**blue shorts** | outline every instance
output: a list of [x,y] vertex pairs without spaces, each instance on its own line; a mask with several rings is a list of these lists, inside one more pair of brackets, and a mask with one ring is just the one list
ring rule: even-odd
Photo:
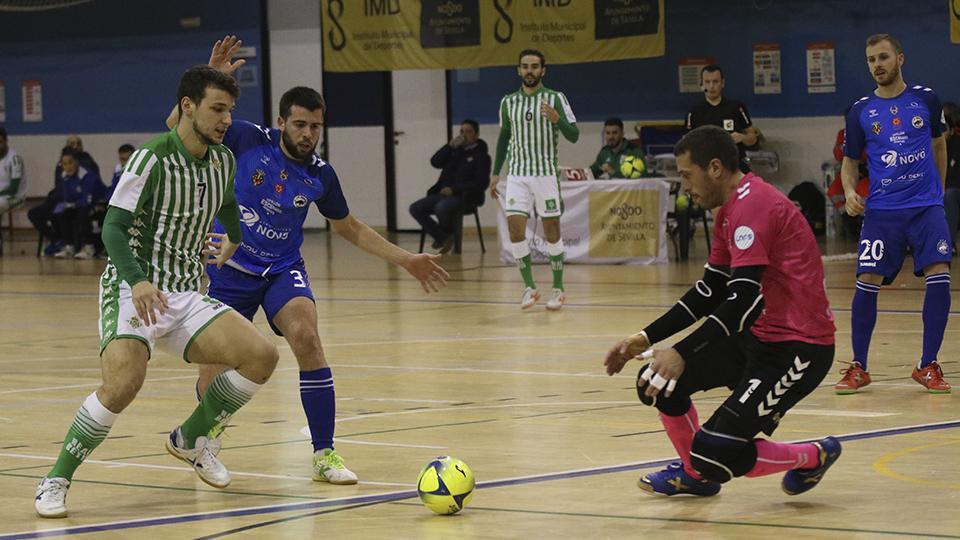
[[951,263],[951,239],[944,208],[937,205],[932,206],[892,210],[868,210],[865,215],[859,243],[857,275],[866,273],[884,276],[883,285],[889,284],[895,279],[903,264],[907,246],[911,249],[914,261],[914,275],[919,276],[923,275],[923,269],[935,263]]
[[264,277],[247,274],[226,265],[219,269],[214,265],[207,265],[207,271],[210,281],[207,295],[228,305],[248,319],[252,321],[258,308],[262,306],[267,319],[275,334],[282,336],[281,332],[272,321],[279,311],[291,300],[297,297],[306,297],[313,301],[314,299],[303,262],[301,262],[282,272]]

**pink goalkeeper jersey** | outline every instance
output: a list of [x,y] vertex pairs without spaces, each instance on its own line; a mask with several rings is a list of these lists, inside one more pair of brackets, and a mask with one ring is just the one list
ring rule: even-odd
[[754,174],[748,172],[730,198],[715,214],[714,238],[709,263],[715,266],[741,267],[746,266],[764,266],[762,288],[765,304],[763,312],[750,329],[761,342],[800,341],[813,344],[833,345],[835,331],[834,320],[825,291],[824,272],[820,254],[813,233],[805,218],[786,196]]

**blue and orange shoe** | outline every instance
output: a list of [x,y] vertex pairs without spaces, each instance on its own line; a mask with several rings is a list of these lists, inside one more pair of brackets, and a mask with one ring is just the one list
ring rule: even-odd
[[805,492],[818,485],[826,472],[841,455],[842,449],[840,442],[832,436],[813,443],[819,449],[819,466],[813,469],[794,469],[787,472],[782,481],[782,490],[789,495],[797,495]]
[[682,495],[690,495],[704,497],[716,495],[721,490],[721,483],[694,478],[684,471],[682,463],[674,461],[662,470],[641,476],[638,482],[638,487],[650,493],[667,496]]

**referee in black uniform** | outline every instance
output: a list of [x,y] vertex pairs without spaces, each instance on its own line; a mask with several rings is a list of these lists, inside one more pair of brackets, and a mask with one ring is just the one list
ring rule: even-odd
[[687,114],[685,128],[689,131],[704,125],[716,125],[729,133],[737,144],[739,150],[740,170],[747,174],[750,170],[745,158],[745,149],[757,144],[757,131],[752,125],[752,121],[746,106],[740,101],[723,98],[722,93],[724,85],[724,77],[720,66],[713,64],[701,68],[701,87],[704,92],[704,100],[694,105]]

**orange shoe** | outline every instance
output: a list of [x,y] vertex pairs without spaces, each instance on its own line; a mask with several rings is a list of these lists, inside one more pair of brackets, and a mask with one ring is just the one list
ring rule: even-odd
[[869,373],[861,368],[860,364],[855,361],[850,363],[850,367],[840,371],[843,376],[839,382],[834,385],[835,393],[840,395],[857,393],[859,389],[870,384],[871,380]]
[[925,387],[929,393],[951,393],[951,386],[943,378],[943,372],[938,362],[934,362],[922,369],[916,368],[913,370],[912,377],[914,380]]

